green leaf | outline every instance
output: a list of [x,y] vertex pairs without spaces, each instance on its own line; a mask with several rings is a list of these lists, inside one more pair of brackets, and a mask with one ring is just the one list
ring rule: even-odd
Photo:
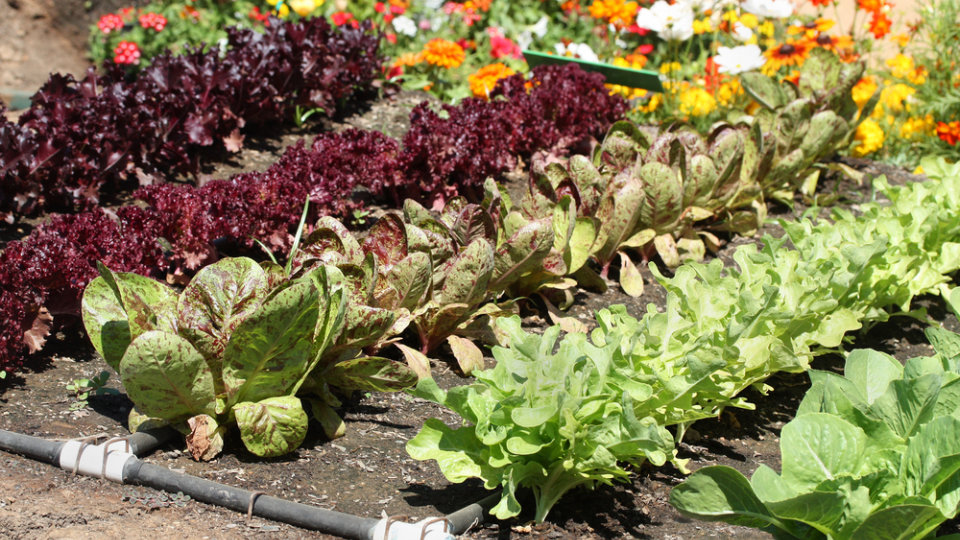
[[300,281],[281,291],[267,301],[241,323],[233,333],[224,351],[223,381],[230,403],[259,400],[283,395],[304,376],[310,360],[319,311],[319,295],[316,285],[310,281]]
[[481,301],[487,293],[487,288],[494,270],[495,261],[493,247],[487,239],[479,238],[469,244],[452,262],[446,270],[444,284],[437,296],[437,301],[442,305],[461,303],[470,305]]
[[923,504],[904,504],[881,509],[871,514],[850,536],[851,540],[896,540],[919,539],[923,538],[935,529],[937,524],[943,521],[943,517],[935,506]]
[[774,529],[787,530],[784,526],[767,508],[755,494],[747,479],[736,470],[725,466],[707,466],[695,472],[681,484],[673,489],[670,494],[670,503],[685,515],[708,521],[723,521],[731,524],[757,528],[765,530]]
[[643,294],[644,288],[644,284],[642,276],[637,268],[625,253],[619,252],[621,261],[620,278],[620,283],[621,287],[626,294],[635,298],[639,297]]
[[498,292],[504,289],[525,274],[542,267],[544,259],[552,248],[554,241],[554,232],[550,220],[539,220],[526,223],[501,245],[497,248],[494,258],[494,269],[488,287],[492,292]]
[[458,364],[462,373],[467,377],[476,369],[484,369],[483,355],[482,351],[470,340],[457,336],[452,335],[447,337],[447,342],[451,349],[452,353]]
[[420,306],[428,289],[433,272],[432,263],[429,254],[421,252],[414,252],[392,266],[384,275],[384,279],[398,292],[397,307],[413,310]]
[[447,480],[454,483],[460,483],[469,478],[481,476],[481,464],[484,460],[485,446],[478,441],[472,428],[464,427],[453,430],[437,419],[431,418],[426,420],[420,432],[406,444],[406,450],[413,459],[422,460],[434,459]]
[[900,363],[893,357],[885,353],[869,349],[856,349],[847,355],[844,371],[844,376],[853,383],[865,399],[867,404],[873,403],[876,399],[884,393],[891,382],[903,376],[903,369]]
[[113,290],[102,277],[98,277],[87,285],[84,290],[81,302],[81,311],[83,323],[90,340],[96,350],[113,369],[118,370],[121,359],[131,341],[129,325],[126,312]]
[[833,479],[841,475],[855,475],[860,473],[867,441],[863,430],[840,418],[824,413],[813,413],[797,417],[785,425],[781,433],[781,448],[790,450],[783,454],[783,479],[797,491],[811,490],[822,481]]
[[330,405],[318,399],[309,399],[313,416],[320,424],[326,436],[331,440],[342,437],[346,434],[346,425],[343,420]]
[[932,419],[938,393],[941,386],[941,377],[935,374],[932,374],[909,380],[895,380],[890,383],[886,391],[871,404],[870,411],[885,422],[896,434],[905,439],[914,434],[921,425]]
[[201,354],[186,340],[174,334],[158,331],[148,331],[133,341],[120,361],[120,373],[125,389],[138,410],[145,415],[173,422],[199,414],[216,415],[215,391],[213,378]]
[[239,402],[232,408],[245,446],[253,454],[263,457],[275,457],[291,452],[301,445],[306,435],[308,424],[308,418],[299,399],[293,396],[281,396],[264,399],[258,402]]

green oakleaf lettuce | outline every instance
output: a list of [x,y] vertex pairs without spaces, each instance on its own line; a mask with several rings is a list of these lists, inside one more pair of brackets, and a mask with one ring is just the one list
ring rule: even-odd
[[432,379],[421,379],[414,394],[446,406],[463,417],[466,425],[455,429],[434,418],[427,421],[419,434],[407,444],[407,450],[414,459],[435,459],[449,481],[459,482],[472,477],[482,478],[487,488],[503,487],[502,499],[490,512],[502,519],[517,515],[521,510],[515,494],[519,487],[531,488],[536,499],[536,521],[542,521],[561,495],[578,486],[592,487],[628,478],[622,463],[637,465],[646,459],[659,466],[673,456],[673,436],[652,418],[638,418],[633,412],[636,402],[650,397],[650,386],[630,379],[616,343],[599,346],[592,344],[584,334],[567,334],[557,347],[560,327],[552,327],[541,336],[521,331],[519,317],[498,319],[498,325],[510,340],[511,348],[495,347],[493,353],[498,363],[493,369],[474,372],[477,382],[443,392]]

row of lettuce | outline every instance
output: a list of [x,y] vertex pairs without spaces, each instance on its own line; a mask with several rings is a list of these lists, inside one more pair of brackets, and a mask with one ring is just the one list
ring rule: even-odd
[[[726,407],[754,408],[740,393],[751,386],[763,392],[774,390],[763,382],[775,372],[807,372],[815,355],[837,350],[847,334],[899,314],[925,319],[923,310],[911,311],[911,300],[920,294],[940,293],[960,264],[960,168],[928,160],[923,166],[935,180],[898,187],[876,184],[890,204],[865,203],[857,214],[837,209],[830,220],[783,222],[785,238],[765,237],[762,247],[746,243],[734,252],[735,267],[725,268],[721,261],[683,264],[671,279],[654,272],[668,294],[663,312],[652,305],[639,321],[619,305],[600,311],[592,334],[569,333],[559,340],[559,325],[539,335],[522,331],[518,317],[498,320],[506,345],[494,347],[495,368],[474,372],[474,383],[444,391],[431,379],[420,380],[414,394],[444,405],[464,419],[458,428],[432,418],[406,446],[412,458],[434,460],[452,483],[479,477],[487,488],[502,488],[502,499],[492,511],[499,519],[515,516],[522,510],[515,495],[518,488],[531,488],[536,500],[535,518],[540,522],[562,495],[578,485],[592,487],[628,478],[630,465],[671,463],[686,471],[686,460],[678,459],[675,447],[693,421],[717,416]],[[904,372],[896,362],[874,354],[850,359],[861,372],[854,382],[828,382],[829,375],[813,374],[815,384],[797,419],[783,429],[783,445],[802,438],[805,442],[785,449],[783,476],[779,479],[764,467],[749,485],[728,468],[705,469],[672,496],[679,509],[698,516],[765,528],[805,538],[847,538],[903,526],[908,538],[920,538],[957,513],[960,468],[957,464],[956,358],[959,339],[932,332],[943,358],[910,361]],[[868,516],[894,506],[884,519]]]
[[[145,203],[58,217],[4,250],[0,279],[4,328],[0,330],[0,362],[9,372],[19,366],[25,344],[34,350],[41,346],[52,316],[78,313],[80,291],[96,274],[95,261],[103,261],[110,269],[185,281],[185,275],[217,259],[220,253],[253,249],[257,241],[280,254],[288,252],[303,199],[311,199],[310,224],[319,215],[342,215],[358,207],[351,195],[359,188],[399,200],[401,192],[444,203],[442,213],[431,215],[409,200],[399,224],[394,216],[376,226],[371,236],[399,251],[427,251],[429,264],[420,259],[415,273],[433,275],[437,288],[410,301],[411,317],[401,317],[417,330],[424,354],[474,318],[503,308],[480,308],[494,302],[538,293],[566,306],[576,287],[602,287],[611,262],[620,258],[620,282],[630,294],[640,294],[643,282],[629,256],[635,251],[646,257],[656,251],[670,267],[684,258],[698,258],[721,243],[713,231],[751,232],[765,218],[767,197],[785,197],[808,175],[810,166],[847,142],[859,119],[848,92],[863,68],[823,53],[812,58],[797,89],[757,76],[748,87],[764,107],[762,111],[735,124],[718,125],[706,139],[679,126],[658,134],[622,122],[612,129],[591,159],[579,155],[556,164],[553,158],[535,159],[530,189],[516,205],[487,178],[502,176],[517,160],[543,148],[555,151],[600,133],[622,113],[623,100],[607,95],[600,78],[571,66],[537,68],[529,81],[517,76],[501,81],[495,101],[466,100],[458,107],[445,107],[443,116],[423,105],[415,108],[402,152],[396,142],[377,132],[354,130],[317,136],[309,150],[297,144],[264,173],[248,173],[196,187],[156,183],[134,193]],[[377,275],[363,259],[383,247],[369,247],[359,260],[345,246],[359,243],[328,220],[318,227],[339,238],[328,247],[341,263],[364,268],[365,275]],[[476,289],[468,298],[434,296],[442,281],[469,263],[480,269]],[[392,305],[372,292],[362,297],[365,308],[390,310]],[[426,229],[432,244],[409,245],[411,229]],[[382,272],[398,262],[384,255],[379,262]],[[383,280],[368,278],[364,288],[375,292]],[[398,326],[394,333],[374,343],[387,342],[405,328]]]

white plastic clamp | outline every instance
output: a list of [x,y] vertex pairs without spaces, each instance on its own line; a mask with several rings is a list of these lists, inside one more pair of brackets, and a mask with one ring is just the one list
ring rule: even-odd
[[67,441],[61,449],[59,460],[60,467],[75,474],[80,474],[108,479],[119,483],[123,483],[123,468],[130,458],[137,458],[131,451],[129,440],[125,437],[114,437],[99,444],[95,443],[106,436],[101,435]]
[[375,526],[372,537],[375,540],[455,540],[450,522],[443,517],[429,517],[415,523],[402,522],[403,516],[385,516]]

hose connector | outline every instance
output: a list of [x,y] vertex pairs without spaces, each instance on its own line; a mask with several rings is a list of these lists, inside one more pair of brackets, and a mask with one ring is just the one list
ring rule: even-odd
[[450,522],[443,517],[429,517],[415,523],[408,523],[400,520],[398,516],[389,517],[385,516],[377,523],[372,532],[372,540],[455,540]]

